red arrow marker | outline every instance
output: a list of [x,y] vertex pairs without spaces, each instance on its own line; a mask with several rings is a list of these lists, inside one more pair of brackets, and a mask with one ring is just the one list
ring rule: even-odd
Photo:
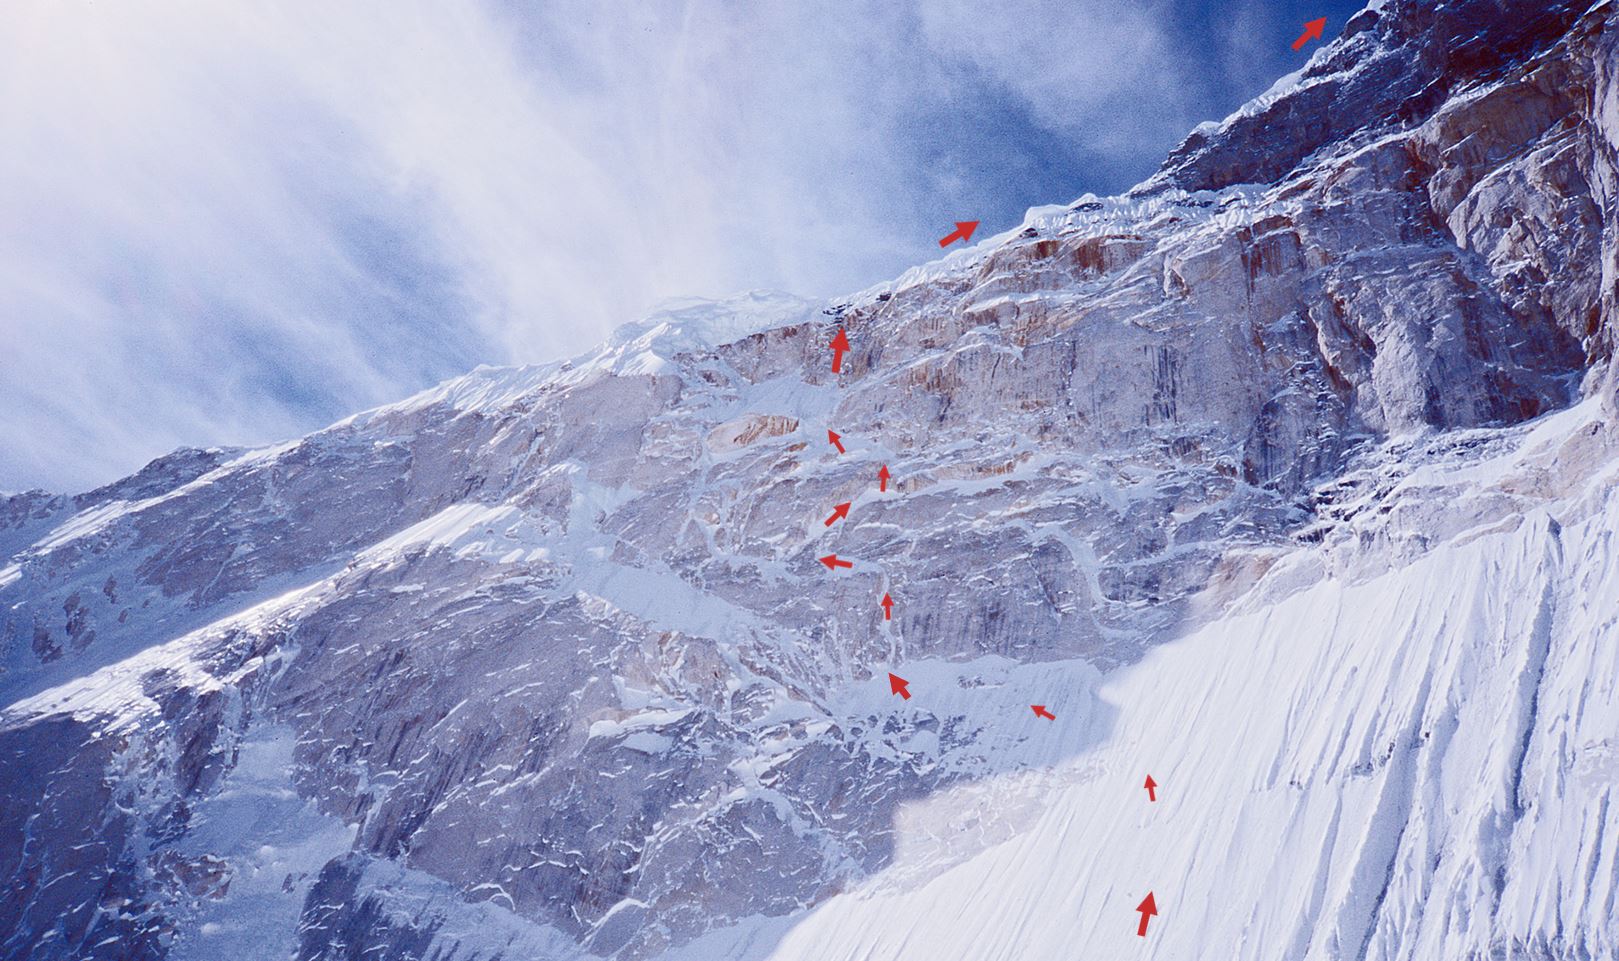
[[847,517],[851,506],[851,502],[845,502],[835,506],[833,513],[829,516],[825,522],[825,526],[829,527],[836,521]]
[[887,483],[891,476],[885,464],[879,470],[878,475],[880,482],[880,491],[885,492]]
[[1157,785],[1151,775],[1148,775],[1145,780],[1144,787],[1149,794],[1149,802],[1156,802],[1155,789]]
[[1306,22],[1303,32],[1299,38],[1293,42],[1292,47],[1294,51],[1300,50],[1309,40],[1322,38],[1326,21],[1325,17]]
[[831,368],[832,372],[837,373],[841,371],[841,361],[843,353],[851,349],[843,329],[839,328],[829,345],[833,352],[833,356]]
[[968,221],[966,222],[956,222],[956,230],[950,234],[939,240],[939,246],[946,247],[957,240],[967,241],[978,226],[979,221]]
[[835,432],[829,429],[827,433],[829,442],[834,445],[840,454],[845,453],[845,449],[841,443],[841,436]]
[[1052,720],[1055,720],[1055,715],[1049,712],[1044,705],[1030,705],[1036,716]]
[[1150,892],[1135,910],[1141,914],[1137,935],[1145,938],[1148,928],[1149,918],[1158,914],[1153,892]]
[[835,569],[839,567],[848,568],[852,568],[852,563],[846,560],[841,559],[834,553],[819,558],[819,561],[825,565],[828,569]]
[[894,602],[889,594],[885,593],[880,603],[884,610],[885,620],[891,620],[892,607]]
[[891,687],[891,693],[900,695],[904,699],[910,699],[910,695],[907,688],[908,681],[890,672],[889,676]]

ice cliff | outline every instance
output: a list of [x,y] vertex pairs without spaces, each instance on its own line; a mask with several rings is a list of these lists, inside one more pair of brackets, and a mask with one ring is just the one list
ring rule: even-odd
[[[107,488],[72,497],[35,493],[0,499],[0,956],[15,958],[577,959],[1051,959],[1066,957],[1593,959],[1619,954],[1619,419],[1613,357],[1619,325],[1619,22],[1612,3],[1383,0],[1356,17],[1296,75],[1223,122],[1199,128],[1134,192],[1030,211],[1024,225],[829,306],[771,294],[675,305],[573,363],[483,370],[276,448],[178,452]],[[1140,940],[1132,909],[1149,889],[1163,912]],[[840,324],[853,348],[834,376],[825,345]],[[912,699],[891,696],[887,671],[909,678]],[[833,573],[816,560],[831,550],[855,565]]]

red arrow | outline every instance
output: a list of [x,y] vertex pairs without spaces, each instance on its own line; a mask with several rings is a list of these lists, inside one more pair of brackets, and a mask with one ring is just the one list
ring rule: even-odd
[[950,234],[939,240],[939,246],[945,247],[957,240],[967,241],[979,224],[978,220],[977,221],[956,222],[956,230]]
[[887,483],[891,476],[885,464],[879,470],[878,475],[880,482],[880,491],[885,492]]
[[891,693],[900,695],[904,699],[910,699],[910,695],[907,688],[908,681],[890,672],[889,676],[891,687]]
[[1030,705],[1036,716],[1048,719],[1055,720],[1055,716],[1046,709],[1045,705]]
[[832,515],[827,518],[824,525],[830,527],[836,520],[847,518],[851,506],[851,502],[846,502],[835,505]]
[[1326,22],[1325,17],[1306,22],[1303,32],[1298,39],[1293,42],[1292,47],[1294,51],[1300,50],[1309,40],[1321,38]]
[[831,368],[832,372],[837,373],[841,371],[841,359],[844,352],[850,350],[850,346],[843,329],[840,327],[829,345],[833,352],[833,356]]
[[835,569],[839,567],[848,568],[852,568],[852,563],[846,560],[841,559],[834,553],[819,558],[819,561],[825,565],[828,569]]
[[1149,773],[1145,780],[1144,787],[1149,794],[1149,802],[1156,802],[1155,789],[1157,785]]
[[880,603],[884,610],[885,620],[891,620],[892,607],[894,602],[889,594],[885,593]]
[[845,453],[845,449],[841,443],[841,436],[835,432],[829,429],[827,433],[829,442],[835,446],[840,454]]
[[1153,892],[1150,892],[1135,910],[1142,914],[1138,928],[1138,936],[1145,937],[1148,929],[1149,918],[1158,914]]

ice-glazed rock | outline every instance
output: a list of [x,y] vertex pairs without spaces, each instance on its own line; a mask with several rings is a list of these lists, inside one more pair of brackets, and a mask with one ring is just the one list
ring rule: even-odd
[[[1585,487],[1612,464],[1619,111],[1612,5],[1600,3],[1387,0],[1362,13],[1301,72],[1223,123],[1200,128],[1134,193],[1033,210],[1023,225],[822,310],[776,294],[674,306],[569,364],[485,370],[272,449],[180,452],[119,483],[75,499],[34,493],[0,500],[0,749],[6,779],[0,797],[0,955],[31,959],[205,957],[232,936],[295,958],[652,957],[761,918],[791,919],[870,882],[935,874],[1019,833],[1042,811],[1041,779],[1106,745],[1110,713],[1097,673],[1136,663],[1157,646],[1337,580],[1358,583],[1420,561],[1440,545],[1518,524],[1527,510],[1601,513]],[[1595,956],[1613,943],[1611,913],[1578,923],[1503,916],[1466,936],[1542,958]],[[1316,946],[1377,923],[1370,872],[1299,937]],[[1031,684],[1074,733],[1041,748],[1026,729]],[[1529,422],[1593,395],[1593,419],[1545,437]],[[1293,957],[1295,936],[1246,941],[1243,957]],[[826,344],[841,324],[852,349],[834,376]],[[901,664],[916,697],[892,697],[885,674]],[[1460,888],[1431,893],[1476,908],[1490,895]],[[977,799],[922,829],[917,811]],[[1542,736],[1536,714],[1500,729]],[[816,559],[832,550],[854,566],[831,573]],[[1508,810],[1491,844],[1513,844]]]

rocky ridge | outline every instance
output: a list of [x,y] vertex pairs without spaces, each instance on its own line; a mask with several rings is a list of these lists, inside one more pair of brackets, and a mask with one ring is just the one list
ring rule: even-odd
[[[1101,717],[1096,678],[1165,642],[1330,578],[1363,579],[1418,560],[1446,540],[1570,495],[1608,463],[1612,450],[1617,92],[1612,4],[1458,2],[1439,7],[1395,0],[1365,10],[1301,72],[1223,123],[1199,129],[1132,194],[1030,211],[1023,225],[828,308],[764,293],[654,317],[572,364],[476,373],[288,444],[258,451],[180,451],[121,483],[74,499],[29,494],[0,502],[4,794],[0,815],[6,957],[162,957],[198,950],[206,906],[276,875],[265,912],[293,912],[270,936],[300,958],[488,956],[490,936],[510,955],[652,957],[754,916],[793,917],[898,866],[904,810],[952,791],[995,800],[913,870],[937,872],[1015,835],[1040,806],[1029,786],[1085,754],[1106,725],[1069,744],[1041,743],[1024,722],[1029,685],[1072,691],[1058,716]],[[207,837],[236,777],[297,798],[309,866]],[[1412,481],[1520,443],[1519,425],[1585,399],[1609,408],[1503,487]],[[884,673],[900,663],[918,687],[952,692],[894,711]],[[824,347],[837,324],[855,348],[834,377]],[[831,545],[856,566],[834,577],[815,561]],[[825,510],[852,500],[851,521],[827,532]],[[889,465],[893,495],[875,493],[874,470]],[[847,455],[824,444],[827,426],[845,433]],[[886,591],[899,602],[889,623],[875,603]]]

